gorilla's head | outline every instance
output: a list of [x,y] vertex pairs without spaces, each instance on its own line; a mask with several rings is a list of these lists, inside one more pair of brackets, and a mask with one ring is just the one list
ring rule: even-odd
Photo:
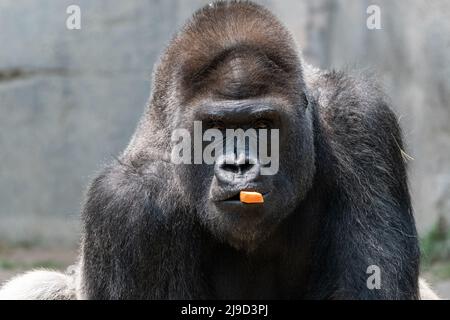
[[[235,128],[246,130],[250,128],[257,130],[261,128],[267,129],[270,135],[271,129],[279,129],[279,170],[274,174],[262,174],[263,170],[274,163],[262,164],[260,157],[251,156],[246,143],[246,149],[240,151],[235,148],[227,149],[225,145],[223,155],[215,158],[214,164],[180,165],[177,170],[183,189],[201,222],[209,228],[214,235],[238,248],[253,249],[276,228],[280,221],[290,214],[298,203],[303,199],[311,184],[311,174],[314,170],[312,131],[311,120],[307,111],[305,101],[294,101],[273,96],[274,97],[243,99],[210,99],[201,101],[201,105],[192,104],[179,120],[185,125],[200,121],[206,129],[211,127],[223,129],[223,141],[212,141],[221,147],[231,139],[225,134],[226,129]],[[263,194],[264,202],[256,204],[247,204],[240,201],[239,196],[241,191],[255,191]],[[256,139],[261,142],[259,134]],[[270,148],[273,154],[275,148]],[[190,132],[193,136],[193,127]],[[276,161],[274,156],[271,161]]]
[[[283,219],[288,216],[305,196],[311,186],[314,173],[314,153],[312,113],[308,101],[299,58],[290,35],[271,13],[259,6],[246,3],[230,6],[226,3],[218,3],[198,11],[192,19],[172,41],[155,73],[153,92],[148,113],[140,128],[151,127],[151,133],[146,132],[147,144],[168,154],[174,149],[173,131],[183,128],[186,135],[190,135],[192,164],[175,165],[174,178],[181,193],[177,201],[183,202],[205,227],[218,239],[238,248],[252,250],[272,233]],[[275,142],[279,149],[278,155],[272,153],[273,159],[278,156],[279,166],[274,174],[262,174],[263,169],[274,164],[261,163],[257,153],[253,160],[248,148],[241,152],[235,148],[226,148],[221,156],[217,156],[214,163],[208,164],[194,156],[199,145],[194,133],[196,120],[201,124],[202,130],[215,129],[223,133],[224,137],[222,141],[212,140],[214,145],[226,145],[226,129],[267,129],[270,143],[271,130],[279,129],[279,140]],[[244,204],[239,201],[239,191],[256,191],[264,195],[264,204]],[[225,28],[216,28],[214,19],[223,19],[222,15],[234,17]],[[137,133],[133,144],[140,144],[141,135]],[[205,147],[210,143],[200,142],[200,147]],[[269,148],[269,154],[274,152],[274,148]]]

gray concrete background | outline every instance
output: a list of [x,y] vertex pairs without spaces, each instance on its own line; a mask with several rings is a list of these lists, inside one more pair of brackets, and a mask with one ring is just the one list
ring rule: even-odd
[[[149,92],[153,64],[173,33],[194,10],[208,2],[199,0],[131,1],[1,0],[0,5],[0,170],[0,241],[18,243],[74,244],[78,239],[78,215],[86,186],[97,170],[125,147],[144,108]],[[364,1],[342,0],[272,1],[260,1],[269,6],[292,31],[307,60],[323,68],[375,71],[392,100],[404,131],[409,153],[415,160],[410,162],[411,187],[419,230],[423,233],[430,229],[439,216],[450,217],[450,3],[445,0],[408,0]],[[82,30],[66,30],[66,7],[77,3],[81,8]],[[381,7],[382,29],[370,31],[366,27],[366,9],[370,3]]]

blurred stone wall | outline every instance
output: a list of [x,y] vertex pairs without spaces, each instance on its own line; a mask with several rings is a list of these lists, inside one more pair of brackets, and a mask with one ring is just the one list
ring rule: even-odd
[[[194,10],[209,1],[191,0],[116,1],[18,0],[1,0],[0,5],[0,140],[0,241],[23,243],[70,244],[78,241],[79,211],[87,184],[101,166],[125,147],[143,110],[149,94],[152,67],[173,33]],[[375,71],[392,100],[404,131],[409,153],[415,160],[409,162],[411,186],[419,229],[422,233],[430,228],[439,216],[450,217],[450,31],[450,1],[405,0],[365,1],[343,0],[267,0],[259,2],[270,7],[292,31],[307,60],[323,68]],[[82,30],[66,30],[66,7],[74,3],[81,7]],[[366,26],[366,9],[371,3],[381,7],[382,30],[368,30]]]

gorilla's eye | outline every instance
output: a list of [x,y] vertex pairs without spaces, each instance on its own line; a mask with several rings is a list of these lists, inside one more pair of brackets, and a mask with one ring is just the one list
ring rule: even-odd
[[255,121],[252,127],[256,129],[270,129],[271,127],[271,122],[269,120],[265,119],[257,119],[259,120]]
[[222,121],[218,120],[210,120],[209,122],[208,120],[207,127],[209,129],[217,129],[221,131],[224,131],[226,129],[225,125]]

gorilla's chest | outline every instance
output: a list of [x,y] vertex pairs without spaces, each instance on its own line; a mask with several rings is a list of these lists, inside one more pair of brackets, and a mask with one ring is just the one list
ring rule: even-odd
[[293,273],[291,268],[286,268],[280,260],[276,259],[253,261],[243,259],[228,257],[221,257],[220,259],[216,259],[214,265],[208,265],[209,270],[206,274],[208,279],[208,283],[211,285],[210,292],[212,299],[297,299],[302,298],[306,287],[306,281],[302,275],[300,263],[298,266],[298,273]]

